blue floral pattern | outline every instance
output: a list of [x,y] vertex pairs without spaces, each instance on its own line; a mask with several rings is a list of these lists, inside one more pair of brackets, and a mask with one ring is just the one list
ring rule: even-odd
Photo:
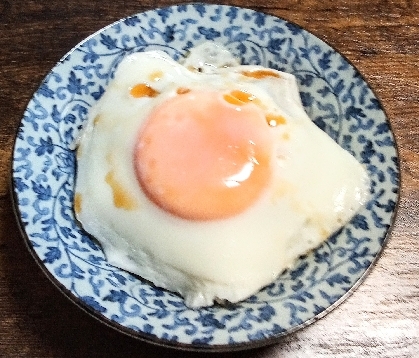
[[[80,44],[63,58],[49,73],[29,103],[17,134],[13,157],[13,184],[17,210],[30,247],[49,274],[69,297],[101,319],[121,330],[145,339],[173,346],[204,349],[231,349],[267,343],[314,320],[336,306],[364,275],[380,253],[393,220],[399,193],[399,163],[393,135],[380,103],[362,77],[347,60],[323,42],[293,23],[247,9],[216,5],[188,4],[154,10],[126,18],[100,31]],[[130,274],[109,265],[100,248],[76,223],[73,213],[73,189],[76,166],[73,145],[92,105],[101,97],[121,60],[130,53],[155,49],[164,50],[175,59],[181,58],[195,45],[209,39],[222,43],[245,64],[259,64],[292,73],[297,77],[304,106],[315,123],[366,166],[371,180],[371,198],[363,210],[348,224],[315,251],[301,258],[294,269],[286,271],[275,282],[244,302],[226,307],[215,306],[198,310],[188,309],[178,295],[158,289]]]

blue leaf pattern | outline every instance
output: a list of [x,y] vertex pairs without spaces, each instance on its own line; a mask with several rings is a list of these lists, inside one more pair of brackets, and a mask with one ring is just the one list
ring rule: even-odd
[[[48,74],[26,109],[18,132],[13,157],[13,185],[21,221],[33,250],[56,280],[88,308],[130,331],[169,342],[204,347],[215,345],[235,345],[279,336],[312,319],[340,299],[362,276],[381,250],[397,204],[399,189],[399,163],[391,130],[380,103],[357,71],[341,56],[324,43],[295,24],[250,10],[228,6],[197,4],[174,6],[129,17],[101,31],[81,44]],[[75,154],[72,147],[87,117],[89,109],[103,94],[115,70],[124,57],[132,52],[158,48],[176,59],[183,57],[191,47],[205,40],[220,41],[240,58],[243,64],[260,64],[292,73],[297,77],[303,106],[316,124],[365,165],[371,180],[371,197],[364,209],[320,247],[298,261],[294,268],[286,271],[274,282],[245,301],[234,305],[217,305],[199,310],[189,310],[181,297],[158,288],[110,265],[96,241],[80,229],[74,219],[73,200],[74,175],[76,168]]]

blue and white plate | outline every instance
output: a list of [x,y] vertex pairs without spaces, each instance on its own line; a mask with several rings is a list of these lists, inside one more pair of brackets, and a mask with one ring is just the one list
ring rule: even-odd
[[[29,103],[17,133],[13,156],[13,188],[16,211],[29,249],[46,274],[71,300],[103,322],[131,336],[168,346],[196,350],[233,350],[265,345],[322,317],[346,298],[360,282],[382,251],[395,215],[399,192],[399,165],[397,151],[389,123],[379,101],[358,71],[342,56],[322,41],[293,23],[248,9],[217,5],[187,4],[149,11],[120,20],[83,41],[61,59],[44,80]],[[192,47],[209,39],[222,43],[245,64],[259,64],[292,73],[297,77],[304,106],[314,121],[344,148],[353,154],[366,168],[371,179],[371,199],[352,221],[315,251],[300,259],[294,269],[285,272],[272,284],[240,304],[229,307],[216,306],[197,310],[187,309],[181,297],[154,287],[130,274],[108,264],[101,249],[76,223],[73,212],[73,190],[76,162],[71,145],[82,127],[91,106],[101,97],[120,61],[131,52],[162,49],[178,60]]]

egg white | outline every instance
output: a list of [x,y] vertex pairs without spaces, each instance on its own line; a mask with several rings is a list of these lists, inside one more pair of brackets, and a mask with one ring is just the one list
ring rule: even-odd
[[[189,307],[210,306],[214,300],[241,301],[270,283],[285,269],[291,267],[298,257],[322,243],[331,234],[348,221],[365,201],[368,193],[368,179],[364,169],[355,159],[312,123],[303,108],[294,76],[273,70],[279,77],[270,76],[259,79],[245,76],[241,72],[260,70],[261,66],[240,66],[227,56],[225,60],[231,67],[210,66],[200,73],[189,69],[197,67],[204,55],[196,51],[181,65],[162,52],[153,51],[133,54],[123,60],[103,96],[89,113],[89,119],[79,139],[77,176],[75,191],[79,201],[76,215],[84,229],[99,240],[110,263],[151,281],[156,285],[181,294]],[[167,213],[150,201],[140,188],[134,170],[132,154],[138,132],[151,110],[171,96],[175,96],[177,88],[248,91],[256,96],[268,111],[282,115],[286,120],[285,124],[270,128],[276,139],[274,158],[275,163],[273,183],[253,206],[240,214],[223,220],[196,221],[182,219]],[[133,209],[115,208],[112,188],[105,180],[109,172],[113,173],[118,184],[128,191]],[[156,97],[133,98],[128,91],[138,83],[147,83],[161,94]]]

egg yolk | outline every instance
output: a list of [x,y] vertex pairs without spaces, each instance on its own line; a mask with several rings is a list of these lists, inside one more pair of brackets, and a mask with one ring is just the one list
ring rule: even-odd
[[271,180],[272,172],[271,160],[273,152],[273,140],[263,111],[257,105],[250,103],[236,105],[225,99],[224,95],[217,92],[193,90],[169,99],[158,106],[151,112],[139,133],[134,153],[134,164],[137,178],[143,190],[150,199],[161,208],[179,217],[192,220],[205,220],[222,219],[238,214],[252,205],[260,196]]

